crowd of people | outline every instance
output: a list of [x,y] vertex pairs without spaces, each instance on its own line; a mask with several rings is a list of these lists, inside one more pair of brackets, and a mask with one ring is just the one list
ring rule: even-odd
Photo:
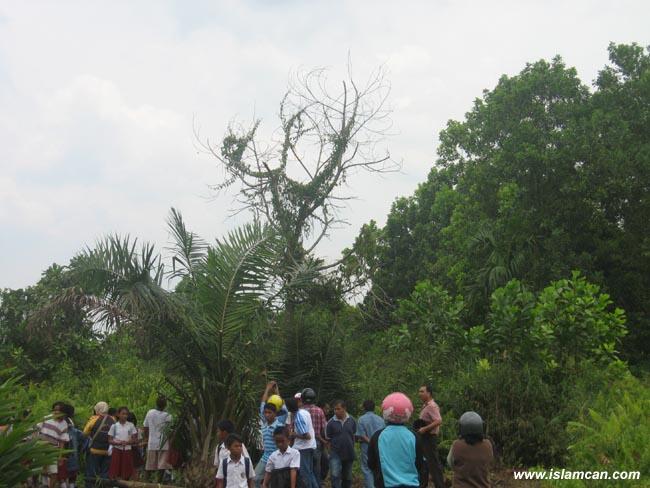
[[[259,410],[259,444],[252,451],[261,453],[255,464],[233,421],[223,419],[217,423],[218,444],[213,461],[216,488],[322,488],[328,476],[333,488],[351,488],[353,467],[359,450],[364,488],[420,488],[432,483],[435,488],[443,488],[445,484],[443,467],[439,457],[438,438],[442,417],[430,386],[424,384],[417,392],[422,405],[418,418],[408,424],[414,412],[413,404],[407,396],[398,392],[388,395],[381,404],[381,416],[376,414],[374,400],[363,401],[363,413],[357,420],[350,415],[345,400],[336,400],[330,405],[316,403],[317,395],[313,389],[307,388],[283,400],[276,382],[269,382],[262,395]],[[40,482],[49,487],[74,488],[80,467],[79,454],[85,453],[85,487],[93,487],[96,479],[114,479],[127,480],[143,478],[161,482],[172,467],[167,433],[173,420],[164,397],[159,397],[155,408],[148,411],[141,428],[137,427],[137,420],[126,406],[111,410],[106,402],[98,402],[91,417],[81,431],[73,424],[74,408],[62,402],[54,403],[51,416],[37,426],[40,438],[56,446],[70,448],[70,454],[45,469]],[[485,438],[483,420],[476,412],[466,412],[459,420],[459,437],[448,452],[447,463],[453,469],[453,487],[489,487],[488,469],[493,459],[492,443]],[[37,479],[32,486],[39,486]]]
[[149,478],[160,480],[171,467],[168,461],[169,443],[166,439],[165,430],[172,421],[172,415],[165,411],[167,402],[163,396],[157,399],[156,408],[149,410],[145,417],[142,427],[138,429],[136,416],[125,406],[110,408],[106,402],[100,401],[94,406],[92,415],[82,429],[77,428],[73,420],[75,413],[74,407],[64,402],[55,402],[52,407],[52,414],[36,426],[35,435],[44,441],[58,448],[66,448],[68,454],[60,457],[57,463],[45,467],[41,476],[33,477],[27,486],[36,487],[76,488],[78,475],[81,467],[80,456],[85,455],[84,483],[86,488],[94,487],[96,479],[111,479],[130,480],[140,478],[145,470]]

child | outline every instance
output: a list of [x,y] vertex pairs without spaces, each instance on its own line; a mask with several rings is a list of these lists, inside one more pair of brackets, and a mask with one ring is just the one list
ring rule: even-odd
[[230,434],[225,441],[225,446],[230,454],[220,463],[216,477],[217,481],[216,488],[253,488],[255,475],[250,458],[246,456],[242,456],[243,446],[243,440],[236,434]]
[[127,419],[127,421],[132,423],[136,429],[137,433],[137,443],[132,446],[133,461],[134,467],[134,479],[139,479],[139,473],[144,466],[143,443],[144,436],[142,429],[138,428],[137,423],[137,418],[133,412],[129,412]]
[[[52,417],[47,419],[38,426],[38,434],[40,439],[45,441],[56,447],[63,449],[70,440],[68,429],[68,424],[65,419],[64,402],[55,402],[52,407]],[[65,460],[62,455],[59,462],[45,467],[44,470],[48,480],[48,486],[52,488],[56,485],[59,468],[65,469]]]
[[274,438],[277,448],[271,455],[266,463],[264,480],[262,484],[262,488],[297,488],[298,471],[300,467],[300,451],[289,446],[289,430],[285,427],[277,427],[274,432]]
[[137,431],[134,425],[127,420],[129,412],[127,407],[124,406],[117,409],[118,422],[112,425],[108,434],[109,442],[113,447],[112,457],[109,472],[109,478],[128,480],[132,477],[134,473],[132,445],[137,444]]
[[446,460],[453,471],[453,486],[458,488],[465,487],[490,488],[490,484],[488,476],[489,467],[493,460],[493,447],[490,441],[484,438],[483,420],[476,412],[465,412],[459,419],[460,438],[453,443]]
[[69,404],[65,404],[63,407],[68,425],[68,430],[70,438],[69,448],[71,451],[68,456],[67,461],[67,472],[65,478],[58,476],[62,487],[75,488],[80,465],[79,457],[83,441],[83,433],[78,429],[76,427],[73,421],[75,410],[73,406]]
[[[235,424],[231,421],[226,419],[218,422],[217,427],[217,433],[219,444],[215,452],[214,465],[217,469],[222,464],[224,459],[227,459],[230,454],[225,442],[229,435],[235,433]],[[242,445],[242,452],[244,456],[250,458],[245,445]]]

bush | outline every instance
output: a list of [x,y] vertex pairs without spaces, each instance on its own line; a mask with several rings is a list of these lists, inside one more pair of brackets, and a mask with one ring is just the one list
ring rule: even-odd
[[[572,471],[584,470],[595,471],[640,471],[642,481],[650,477],[650,451],[647,446],[650,435],[650,387],[634,377],[629,372],[624,372],[619,379],[601,390],[591,407],[583,411],[577,421],[568,422],[567,432],[570,437],[569,455],[566,465]],[[576,487],[587,486],[612,486],[610,481],[589,481],[588,483],[574,482]],[[617,486],[640,486],[638,481],[618,481]]]

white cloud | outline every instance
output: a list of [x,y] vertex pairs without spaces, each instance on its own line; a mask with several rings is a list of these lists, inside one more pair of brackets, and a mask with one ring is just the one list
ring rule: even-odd
[[362,79],[379,64],[386,64],[392,86],[391,102],[397,135],[388,142],[394,157],[404,160],[403,173],[381,178],[360,174],[349,180],[349,192],[359,196],[345,215],[354,225],[336,232],[322,251],[331,256],[350,243],[361,224],[373,218],[382,222],[394,197],[408,194],[424,179],[435,158],[436,137],[448,118],[461,118],[484,88],[492,87],[502,73],[517,73],[527,61],[562,54],[588,84],[605,62],[608,41],[649,43],[646,23],[650,9],[648,2],[518,2],[404,2],[364,1],[317,2],[151,1],[135,2],[11,2],[0,7],[0,209],[0,286],[22,286],[35,282],[41,270],[53,261],[66,262],[82,245],[107,232],[128,232],[164,245],[166,240],[164,219],[170,206],[180,207],[191,226],[210,239],[236,223],[226,219],[233,195],[209,199],[207,185],[217,182],[221,174],[213,160],[195,151],[192,130],[193,119],[200,125],[203,134],[217,141],[230,120],[262,117],[266,135],[277,126],[277,106],[292,71],[320,66],[331,66],[333,78],[343,72],[350,53],[355,74]]

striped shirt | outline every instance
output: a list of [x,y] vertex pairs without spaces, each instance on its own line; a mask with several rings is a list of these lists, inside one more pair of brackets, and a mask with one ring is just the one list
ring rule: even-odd
[[305,439],[295,438],[293,447],[298,450],[309,449],[316,449],[316,442],[314,430],[309,412],[303,409],[300,409],[293,414],[294,419],[293,428],[296,433],[302,435],[309,434],[310,439]]
[[53,418],[50,418],[41,423],[39,427],[39,438],[57,447],[63,447],[65,443],[69,442],[70,438],[68,432],[68,423],[63,419],[57,420]]
[[277,416],[272,424],[268,424],[264,415],[264,409],[265,403],[262,401],[260,408],[260,415],[261,423],[260,430],[262,435],[263,445],[263,454],[260,461],[266,463],[271,455],[277,448],[273,434],[276,428],[284,426],[287,416],[286,411],[282,410],[280,411],[280,415]]

